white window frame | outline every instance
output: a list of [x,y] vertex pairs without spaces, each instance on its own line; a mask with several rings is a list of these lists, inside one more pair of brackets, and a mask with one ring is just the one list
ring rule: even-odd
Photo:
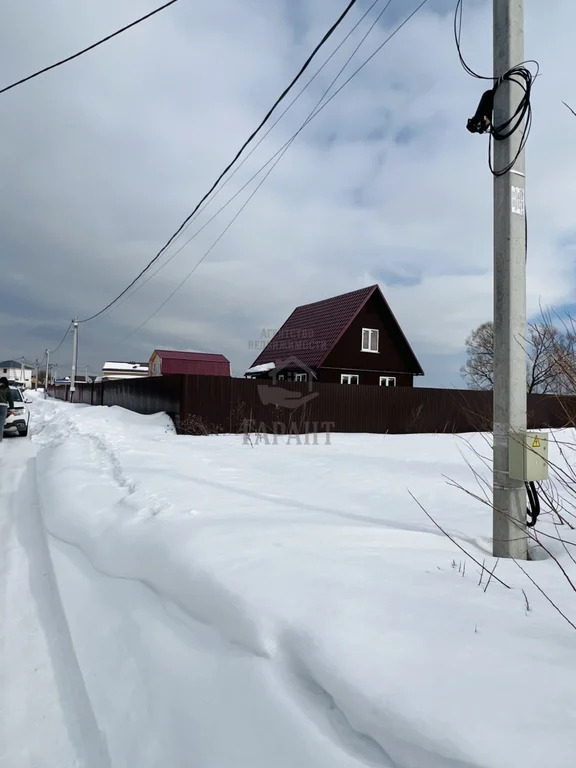
[[[371,328],[362,328],[362,335],[361,352],[379,353],[379,330]],[[368,334],[367,341],[367,345],[365,342],[365,334]],[[375,345],[375,349],[371,348]],[[372,342],[375,340],[375,343]]]
[[285,374],[278,374],[277,376],[277,380],[285,380]]
[[396,377],[390,376],[380,376],[379,379],[379,385],[382,386],[391,386],[395,387],[397,384]]
[[306,382],[307,380],[307,374],[305,373],[295,373],[294,376],[294,381],[299,382]]
[[359,385],[359,374],[341,374],[341,384],[354,384]]

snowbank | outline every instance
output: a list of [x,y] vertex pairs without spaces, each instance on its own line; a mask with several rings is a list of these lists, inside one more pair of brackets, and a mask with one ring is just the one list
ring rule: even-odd
[[[241,436],[177,437],[166,415],[142,416],[121,409],[75,406],[38,398],[32,407],[34,440],[40,447],[36,462],[44,522],[53,539],[77,547],[100,574],[145,585],[167,606],[215,631],[224,647],[239,650],[268,669],[270,688],[294,705],[320,739],[312,751],[318,761],[296,756],[292,765],[338,765],[377,765],[404,768],[573,768],[576,742],[576,694],[575,633],[512,562],[500,562],[496,573],[511,589],[493,580],[486,591],[479,583],[479,568],[434,527],[408,493],[408,489],[469,553],[491,570],[489,510],[467,494],[446,484],[446,477],[472,489],[474,481],[462,453],[482,477],[489,474],[481,456],[490,456],[490,446],[484,437],[332,435],[328,445],[246,443]],[[560,608],[573,618],[576,614],[574,595],[553,561],[543,560],[523,566]],[[576,569],[559,543],[551,542],[563,565]]]

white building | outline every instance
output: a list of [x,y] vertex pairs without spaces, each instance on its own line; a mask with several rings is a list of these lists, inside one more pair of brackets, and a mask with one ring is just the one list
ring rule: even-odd
[[149,370],[148,363],[136,362],[106,361],[102,369],[101,380],[136,378],[148,376]]
[[13,360],[7,360],[5,361],[0,361],[0,376],[7,378],[11,384],[15,384],[24,385],[24,388],[31,389],[32,385],[32,375],[35,367],[33,366]]

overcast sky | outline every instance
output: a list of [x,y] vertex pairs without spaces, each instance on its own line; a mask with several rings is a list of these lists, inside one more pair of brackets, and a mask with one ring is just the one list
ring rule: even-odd
[[[253,347],[265,328],[278,328],[295,307],[378,282],[426,371],[419,386],[459,386],[464,341],[471,329],[492,316],[492,181],[487,162],[487,137],[469,134],[465,127],[486,84],[466,76],[458,61],[452,35],[454,0],[431,0],[298,137],[247,206],[186,283],[156,316],[136,332],[205,254],[250,195],[263,173],[132,297],[96,321],[81,325],[79,368],[99,372],[104,360],[147,360],[154,348],[168,347],[222,352],[231,359],[234,373],[241,375],[259,353]],[[32,360],[58,344],[71,318],[92,315],[122,290],[168,239],[240,147],[346,3],[342,0],[181,0],[172,7],[87,55],[0,96],[2,139],[0,143],[0,358],[26,356]],[[526,57],[539,60],[542,75],[533,91],[534,123],[527,150],[527,208],[529,215],[528,308],[536,314],[539,304],[563,309],[574,301],[576,237],[576,122],[561,101],[576,102],[572,57],[576,12],[575,0],[526,0]],[[5,85],[83,47],[159,5],[161,0],[18,0],[0,10],[0,85]],[[163,265],[289,138],[307,116],[385,3],[381,2],[203,213],[158,263]],[[491,1],[465,0],[463,47],[468,63],[483,74],[491,74]],[[420,0],[394,0],[338,83],[352,73]],[[364,0],[301,81],[305,84],[369,6]],[[62,371],[70,365],[71,345],[68,341],[54,357]]]

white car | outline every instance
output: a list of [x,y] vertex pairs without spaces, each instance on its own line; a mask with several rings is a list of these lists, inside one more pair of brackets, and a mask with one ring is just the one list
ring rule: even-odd
[[30,417],[29,410],[26,405],[32,401],[25,399],[23,391],[17,387],[10,387],[14,403],[14,408],[9,410],[5,421],[4,428],[4,432],[16,432],[20,436],[27,437]]

